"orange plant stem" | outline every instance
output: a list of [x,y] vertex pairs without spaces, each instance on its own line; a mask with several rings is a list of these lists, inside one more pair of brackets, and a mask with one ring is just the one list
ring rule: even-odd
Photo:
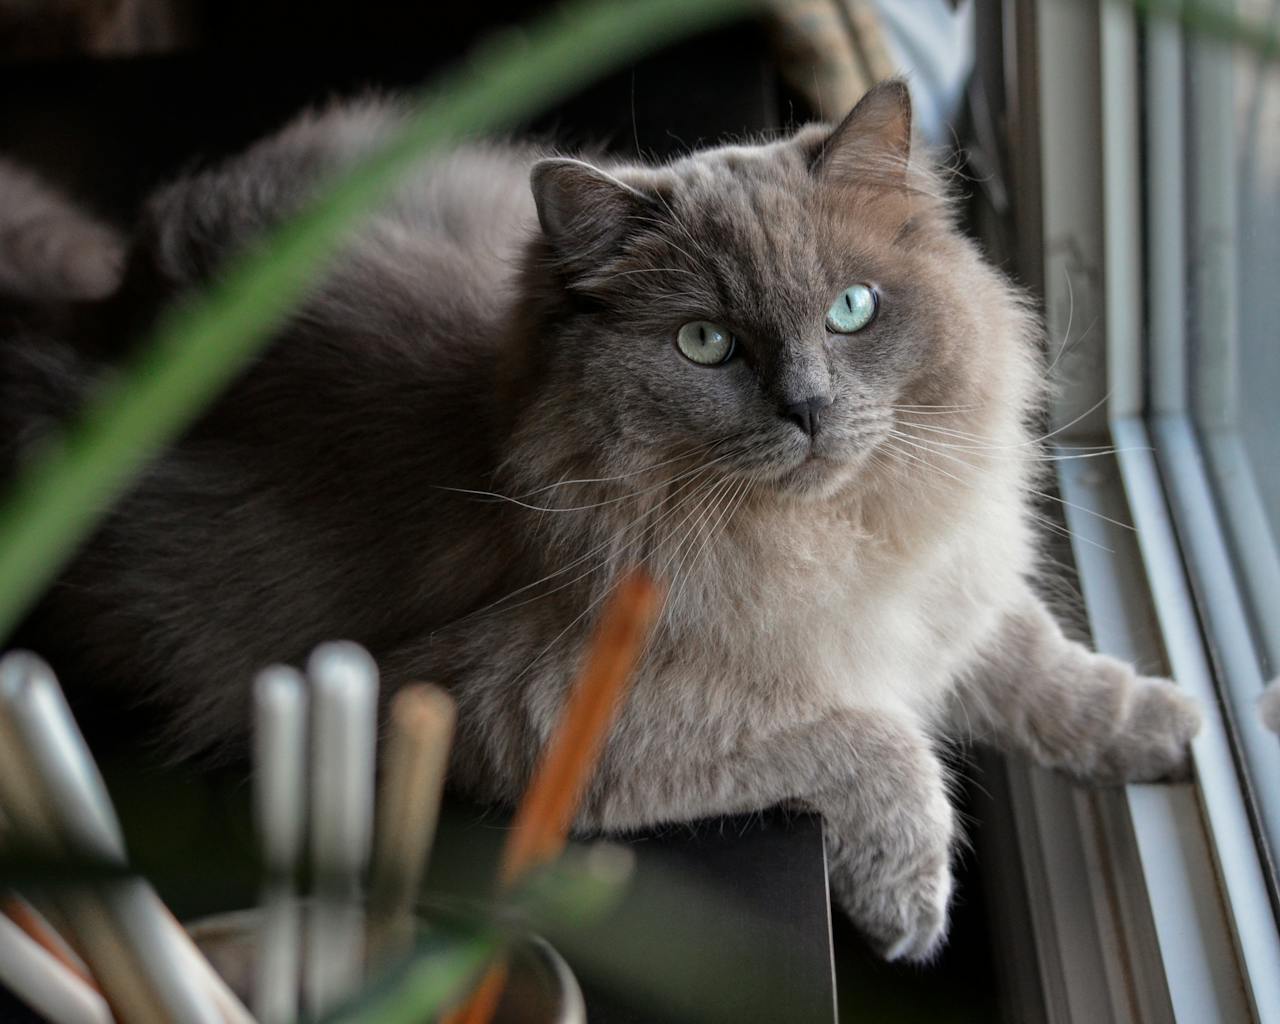
[[[644,570],[636,568],[623,575],[603,613],[581,673],[568,698],[519,807],[503,855],[499,876],[499,888],[508,889],[530,870],[555,858],[564,848],[573,821],[632,676],[661,607],[662,588]],[[506,979],[505,964],[492,965],[466,1004],[447,1018],[448,1024],[488,1024],[497,1005]]]

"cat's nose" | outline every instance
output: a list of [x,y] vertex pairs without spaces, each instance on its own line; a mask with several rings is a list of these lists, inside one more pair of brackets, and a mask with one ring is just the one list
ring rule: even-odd
[[832,405],[832,399],[823,395],[817,395],[799,401],[786,404],[783,410],[785,416],[797,424],[812,438],[818,433],[823,412]]

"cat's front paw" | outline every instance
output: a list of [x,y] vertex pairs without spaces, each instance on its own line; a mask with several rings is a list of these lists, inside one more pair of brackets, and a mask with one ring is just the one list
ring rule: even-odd
[[889,960],[928,961],[939,951],[947,932],[949,904],[953,886],[950,859],[954,829],[952,810],[940,793],[935,807],[875,839],[865,834],[832,850],[830,873],[833,895],[880,954]]
[[886,960],[924,962],[931,960],[940,949],[947,934],[949,904],[953,886],[950,864],[944,864],[913,878],[881,924],[886,925],[878,939],[879,950]]
[[1198,702],[1169,680],[1140,676],[1135,681],[1127,713],[1107,745],[1100,751],[1089,772],[1092,781],[1106,783],[1148,782],[1186,778],[1190,770],[1190,742],[1202,726]]

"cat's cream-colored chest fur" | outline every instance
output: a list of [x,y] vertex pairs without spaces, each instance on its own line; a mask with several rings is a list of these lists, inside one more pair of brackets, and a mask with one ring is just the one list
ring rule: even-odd
[[1021,500],[1003,491],[984,497],[970,492],[944,510],[906,507],[886,532],[872,532],[867,517],[837,506],[797,505],[781,526],[775,512],[767,530],[745,519],[708,546],[701,564],[672,582],[672,658],[640,689],[661,694],[665,714],[686,715],[692,722],[712,714],[739,719],[746,730],[765,722],[778,729],[840,706],[884,709],[929,726],[941,712],[953,680],[969,665],[1030,569],[1032,547]]

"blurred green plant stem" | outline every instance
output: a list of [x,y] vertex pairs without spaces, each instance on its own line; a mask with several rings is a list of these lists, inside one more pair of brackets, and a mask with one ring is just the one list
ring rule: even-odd
[[711,25],[751,6],[751,0],[599,0],[573,3],[527,28],[510,30],[482,45],[463,67],[427,89],[392,142],[335,179],[302,214],[268,236],[233,263],[207,292],[183,300],[164,315],[137,357],[113,384],[96,395],[65,434],[49,440],[20,476],[0,510],[0,635],[7,636],[150,457],[182,432],[252,358],[296,305],[347,235],[384,198],[400,177],[428,152],[464,136],[511,125],[648,49]]

